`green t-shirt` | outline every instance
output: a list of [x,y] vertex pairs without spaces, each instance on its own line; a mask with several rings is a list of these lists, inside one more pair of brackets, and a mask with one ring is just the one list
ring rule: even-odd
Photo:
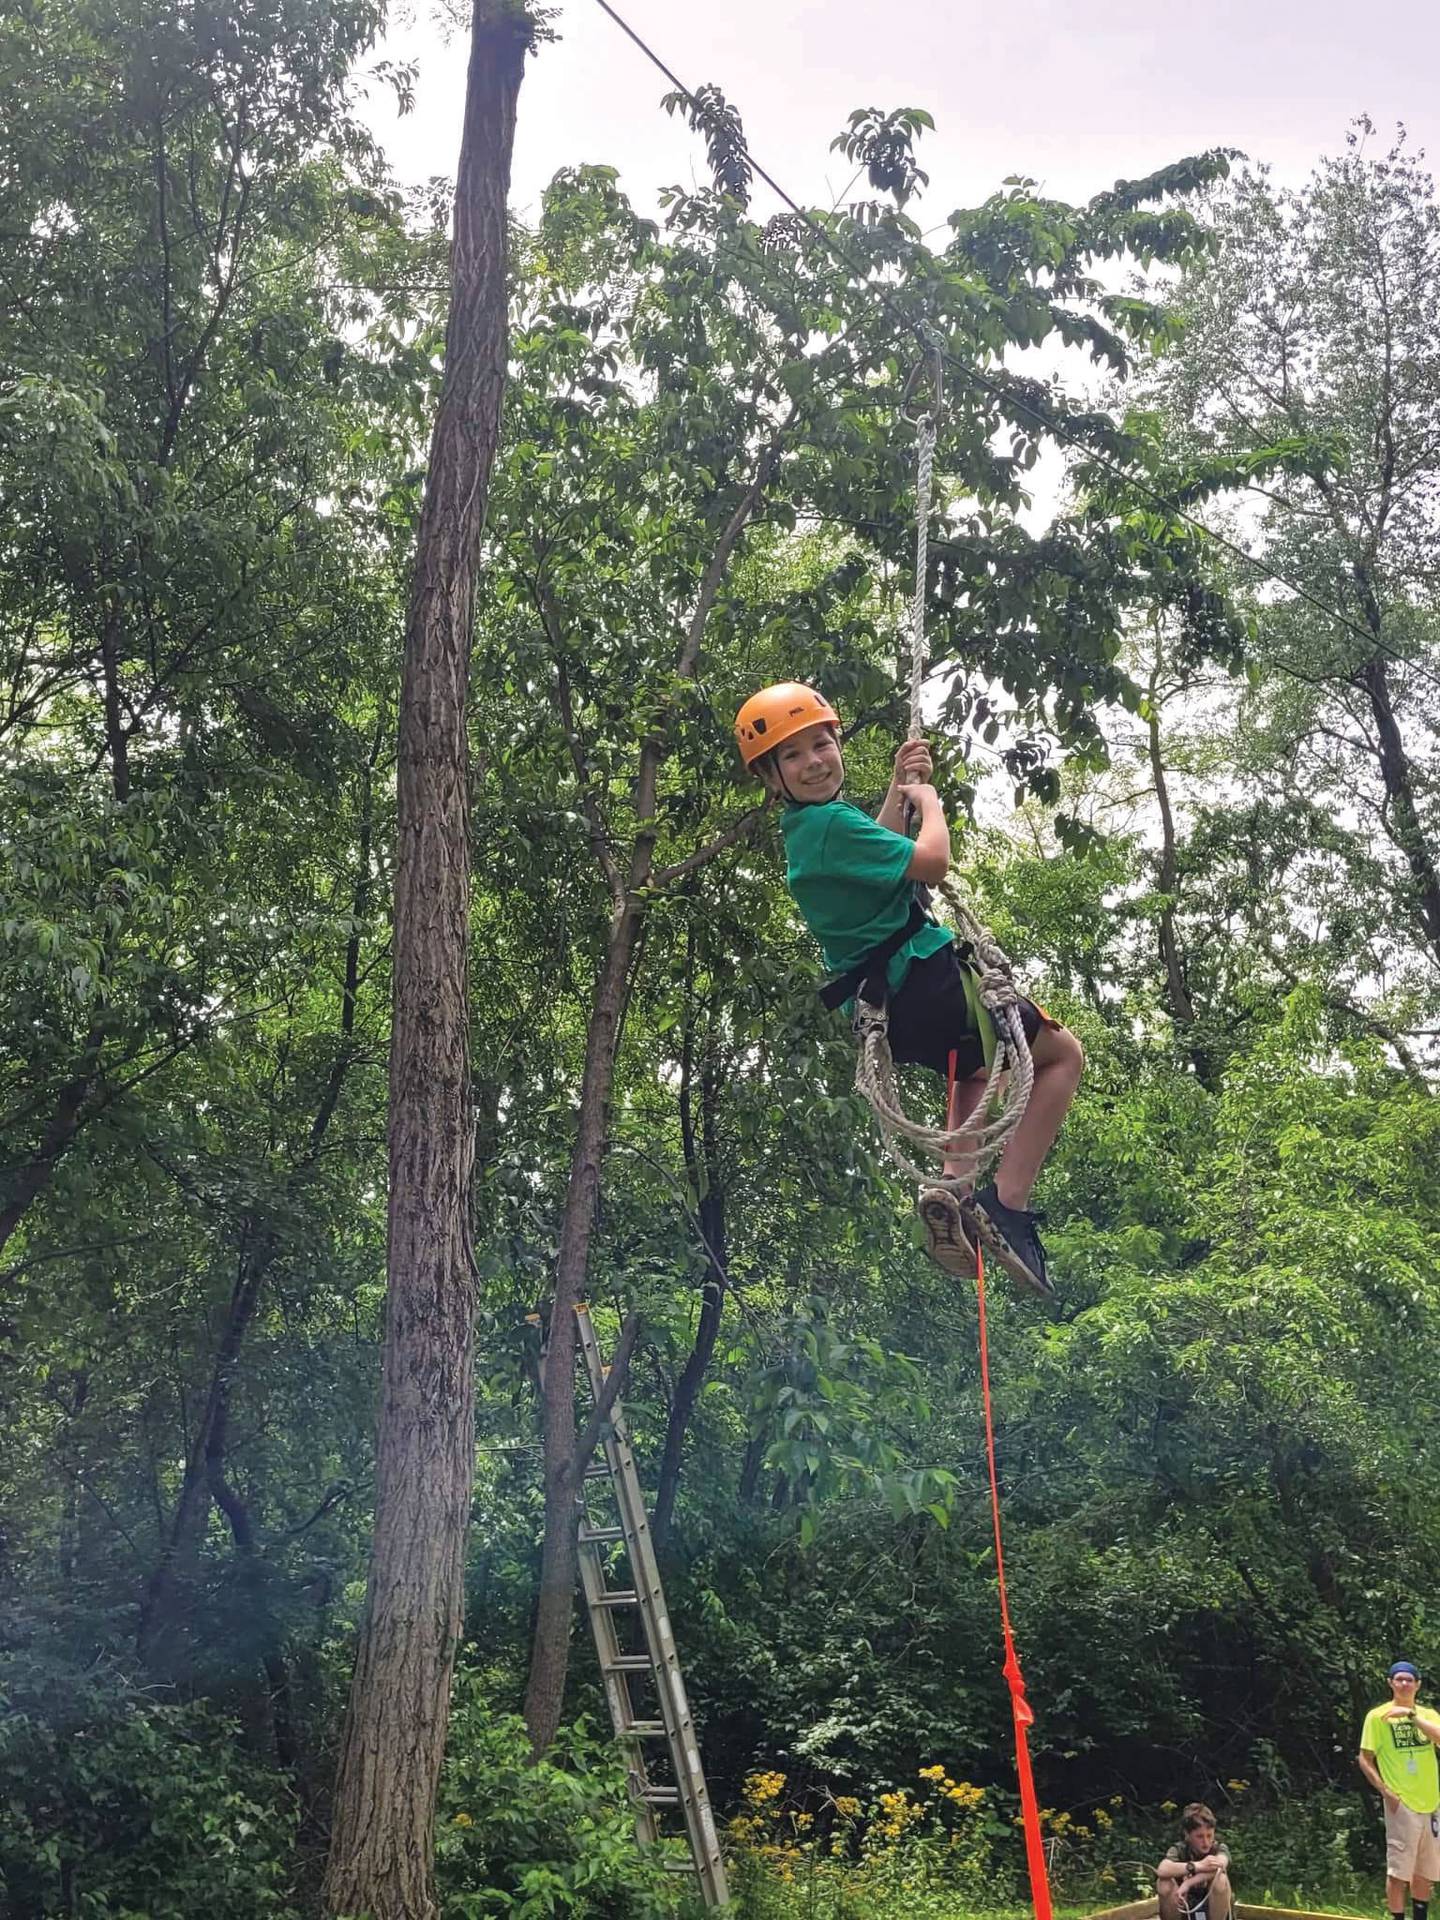
[[[1437,1766],[1436,1748],[1410,1718],[1385,1720],[1383,1716],[1394,1703],[1388,1700],[1367,1712],[1360,1741],[1361,1751],[1373,1754],[1384,1786],[1414,1812],[1429,1814],[1440,1808],[1440,1770]],[[1434,1716],[1419,1708],[1419,1713],[1434,1724]]]
[[[787,883],[805,922],[820,944],[826,967],[834,973],[847,972],[904,924],[913,898],[913,883],[906,877],[915,846],[907,837],[891,830],[846,801],[836,800],[824,804],[790,805],[780,820],[787,856]],[[952,930],[932,923],[922,927],[899,948],[886,967],[891,992],[899,988],[913,960],[926,957],[952,941]]]

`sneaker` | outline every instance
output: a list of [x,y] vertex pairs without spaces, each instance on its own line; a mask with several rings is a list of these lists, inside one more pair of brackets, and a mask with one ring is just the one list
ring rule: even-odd
[[977,1270],[976,1246],[967,1232],[965,1218],[955,1194],[942,1187],[926,1187],[921,1190],[917,1202],[917,1211],[925,1231],[927,1252],[942,1269],[957,1277],[974,1278]]
[[1029,1292],[1048,1299],[1056,1295],[1048,1276],[1045,1253],[1036,1230],[1036,1215],[1028,1210],[1012,1208],[1000,1202],[992,1183],[971,1196],[966,1205],[967,1225],[985,1249],[991,1252],[1010,1277]]

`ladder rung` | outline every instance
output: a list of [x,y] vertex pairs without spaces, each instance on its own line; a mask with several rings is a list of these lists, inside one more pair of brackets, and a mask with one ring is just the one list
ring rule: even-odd
[[[726,1903],[726,1878],[663,1590],[650,1555],[649,1526],[635,1460],[617,1397],[609,1417],[602,1454],[586,1466],[583,1485],[576,1489],[575,1518],[587,1607],[615,1737],[624,1744],[629,1799],[638,1842],[658,1849],[666,1872],[689,1876],[708,1908]],[[601,1356],[586,1306],[577,1302],[575,1309],[585,1373],[597,1403],[610,1369]],[[618,1610],[629,1608],[643,1614],[648,1649],[643,1652],[621,1652]],[[666,1740],[671,1764],[668,1781],[653,1784],[646,1776],[649,1757],[645,1741]],[[655,1697],[632,1698],[629,1676],[653,1687]],[[608,1498],[590,1500],[591,1482],[609,1481]],[[616,1545],[626,1557],[622,1572],[602,1549]],[[634,1587],[607,1584],[628,1574]],[[670,1830],[683,1820],[684,1834]]]

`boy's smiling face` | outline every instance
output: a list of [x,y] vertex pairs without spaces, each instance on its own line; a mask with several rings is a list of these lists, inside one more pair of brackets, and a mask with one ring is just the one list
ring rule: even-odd
[[818,803],[832,800],[843,785],[844,769],[840,746],[833,727],[827,722],[816,722],[784,740],[773,752],[773,764],[788,798],[808,803]]

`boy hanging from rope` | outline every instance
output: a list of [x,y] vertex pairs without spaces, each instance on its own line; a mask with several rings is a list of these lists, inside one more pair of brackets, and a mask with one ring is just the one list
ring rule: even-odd
[[[980,1002],[975,977],[950,930],[925,914],[916,890],[943,880],[951,860],[949,825],[933,784],[931,755],[924,741],[909,741],[898,750],[887,798],[874,819],[840,797],[844,776],[838,715],[820,693],[797,683],[783,683],[754,694],[737,715],[735,733],[745,764],[786,807],[781,819],[789,890],[836,978],[821,993],[832,1009],[855,997],[888,1001],[890,1055],[895,1061],[920,1063],[951,1081],[947,1127],[961,1128],[985,1092],[985,1059],[993,1053],[994,1029]],[[931,1256],[949,1273],[974,1276],[977,1240],[986,1245],[1019,1284],[1044,1296],[1054,1293],[1028,1199],[1076,1091],[1084,1064],[1080,1041],[1033,1002],[1022,998],[1018,1007],[1036,1071],[1025,1113],[1001,1154],[992,1182],[960,1199],[945,1186],[922,1187],[918,1207]],[[913,841],[904,830],[911,810],[919,821]]]

